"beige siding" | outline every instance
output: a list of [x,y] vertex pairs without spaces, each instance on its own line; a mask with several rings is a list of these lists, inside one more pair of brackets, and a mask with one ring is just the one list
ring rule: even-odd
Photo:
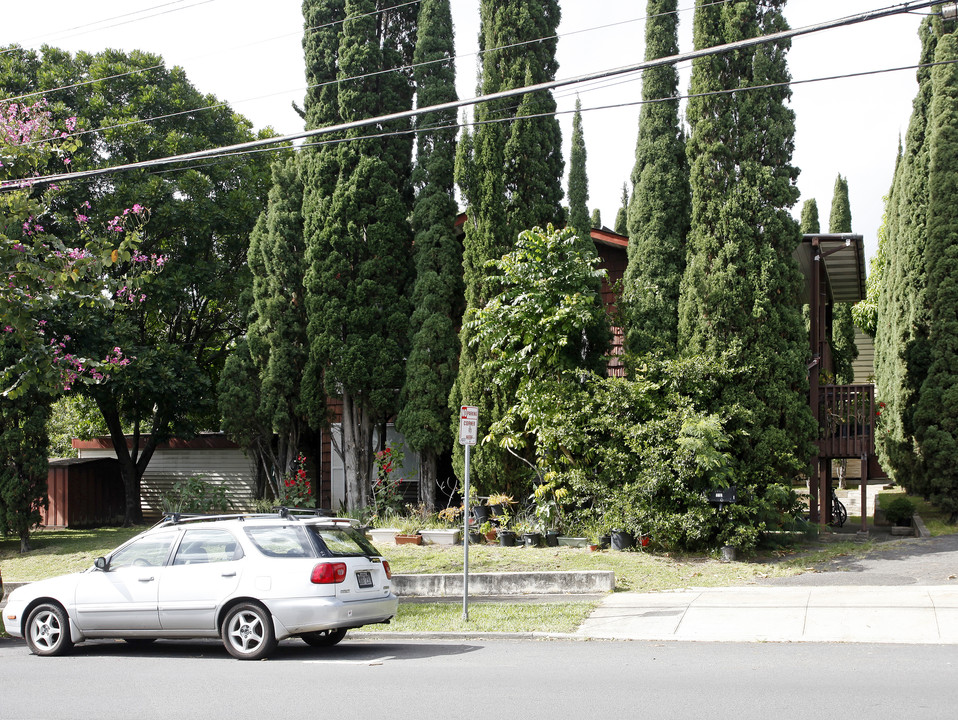
[[873,383],[875,371],[874,366],[875,353],[874,348],[874,339],[864,333],[856,327],[855,334],[855,341],[859,354],[858,358],[853,362],[854,384]]
[[[194,475],[202,475],[205,480],[225,485],[232,510],[237,511],[250,510],[255,491],[255,468],[241,449],[158,449],[154,454],[144,474],[141,489],[141,506],[146,517],[159,517],[162,513],[162,497],[178,482],[185,480]],[[112,450],[80,449],[80,458],[117,457]]]

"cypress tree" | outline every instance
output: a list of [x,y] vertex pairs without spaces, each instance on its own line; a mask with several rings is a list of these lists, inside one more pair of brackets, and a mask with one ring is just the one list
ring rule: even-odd
[[599,208],[594,208],[591,215],[591,227],[595,229],[602,229],[601,212]]
[[627,223],[628,215],[629,196],[626,183],[623,183],[621,203],[619,210],[617,212],[614,227],[614,232],[621,235],[628,235],[628,227]]
[[[470,167],[457,169],[457,177],[469,178],[471,186],[463,188],[469,206],[463,252],[466,308],[460,337],[462,349],[459,372],[449,399],[456,425],[461,404],[479,406],[479,437],[484,437],[490,425],[505,414],[515,390],[497,385],[490,372],[482,368],[487,352],[472,345],[474,315],[500,290],[488,275],[487,261],[499,258],[514,246],[519,232],[537,226],[562,225],[562,178],[561,137],[551,92],[524,94],[517,108],[512,100],[483,103],[475,108],[477,124],[470,153],[459,155]],[[480,56],[480,91],[485,94],[553,80],[558,67],[555,57],[560,10],[557,0],[481,0]],[[526,465],[492,443],[484,443],[472,457],[473,478],[479,491],[523,490]],[[454,464],[461,477],[465,458],[462,445],[454,444]]]
[[800,224],[802,234],[812,234],[820,232],[820,223],[817,202],[813,197],[804,203],[802,208]]
[[[788,41],[697,59],[693,64],[688,116],[692,129],[687,148],[691,169],[692,214],[687,268],[683,277],[679,313],[679,344],[691,353],[701,353],[743,370],[722,387],[717,400],[720,406],[745,408],[751,419],[743,426],[730,428],[742,505],[773,503],[769,486],[808,471],[814,423],[808,408],[806,370],[808,343],[797,299],[803,283],[792,253],[800,241],[800,229],[787,210],[797,201],[797,169],[791,165],[795,115],[785,104],[790,94],[785,56]],[[698,0],[693,32],[697,49],[783,30],[787,26],[781,12],[782,1],[719,3]]]
[[[259,416],[277,439],[274,450],[272,441],[261,444],[269,459],[269,470],[274,491],[279,490],[277,480],[293,468],[309,426],[307,407],[301,400],[302,380],[305,371],[308,345],[304,279],[306,270],[302,212],[303,188],[298,158],[275,162],[272,169],[273,186],[270,190],[267,209],[261,216],[251,237],[248,263],[253,276],[253,305],[247,338],[251,361],[256,368],[260,392]],[[311,412],[321,419],[325,405],[311,407]]]
[[[854,381],[853,363],[859,353],[855,341],[855,328],[851,303],[838,303],[833,307],[831,336],[830,340],[836,384],[848,384]],[[829,222],[829,233],[852,233],[852,222],[847,179],[839,174],[835,183]]]
[[915,438],[924,467],[925,491],[936,504],[951,514],[951,523],[958,519],[958,313],[958,212],[953,205],[958,189],[958,68],[958,38],[948,33],[939,40],[931,73],[932,95],[927,136],[929,161],[927,231],[924,249],[924,266],[927,274],[928,338],[930,365],[921,387],[914,419]]
[[928,490],[924,470],[914,436],[914,415],[919,392],[931,360],[927,341],[928,323],[928,308],[926,300],[926,269],[923,256],[928,204],[928,117],[932,96],[931,65],[942,30],[941,19],[930,15],[920,26],[921,52],[917,74],[918,86],[901,159],[897,166],[888,206],[886,262],[882,276],[882,286],[878,294],[878,322],[875,340],[877,395],[886,404],[878,446],[882,462],[896,480],[912,492],[923,494]]
[[[411,135],[387,135],[410,127],[408,121],[398,121],[373,130],[387,137],[371,137],[365,129],[351,130],[337,151],[335,184],[330,198],[319,193],[327,188],[322,173],[304,179],[321,183],[304,198],[304,218],[311,265],[306,284],[310,365],[307,375],[325,380],[325,393],[341,397],[343,413],[343,444],[347,506],[351,509],[369,504],[373,461],[373,429],[396,411],[408,351],[410,303],[408,292],[413,280],[411,231],[407,219],[411,209]],[[339,79],[338,110],[343,122],[410,109],[413,91],[410,74],[394,70],[412,61],[416,7],[391,0],[347,0],[335,64]],[[312,408],[318,407],[318,384],[315,380]],[[307,98],[307,119],[311,109]]]
[[[643,78],[643,103],[640,114],[635,164],[631,176],[633,187],[628,213],[627,228],[629,238],[628,265],[624,276],[625,322],[626,349],[633,354],[659,353],[672,356],[676,349],[680,284],[685,267],[685,245],[690,219],[690,195],[685,144],[678,116],[678,72],[673,64],[646,69]],[[647,8],[646,35],[646,60],[678,54],[676,0],[649,0]]]
[[573,228],[584,243],[591,243],[590,232],[591,223],[587,203],[589,198],[586,165],[586,151],[583,134],[581,116],[581,103],[577,97],[573,123],[570,156],[570,168],[568,186],[569,210],[569,226]]
[[[454,193],[454,171],[456,152],[456,114],[453,110],[422,115],[417,119],[417,159],[412,178],[416,193],[412,219],[416,272],[411,323],[412,340],[401,401],[402,405],[396,424],[408,443],[420,455],[420,499],[430,510],[436,507],[437,456],[450,448],[452,441],[449,422],[448,397],[458,366],[459,347],[457,329],[463,310],[462,257],[454,226],[457,209]],[[454,38],[449,0],[423,0],[419,11],[417,41],[414,57],[417,98],[419,106],[431,106],[455,100]]]

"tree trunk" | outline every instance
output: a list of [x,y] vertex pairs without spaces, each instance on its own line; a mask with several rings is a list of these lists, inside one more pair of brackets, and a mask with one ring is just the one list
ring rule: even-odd
[[437,484],[436,480],[437,472],[437,459],[436,452],[431,449],[423,449],[420,453],[420,479],[419,494],[420,500],[429,512],[435,512],[437,503]]
[[109,398],[96,397],[96,403],[109,430],[114,451],[119,463],[125,491],[125,526],[130,526],[144,524],[141,502],[141,480],[156,448],[161,429],[159,416],[154,415],[154,422],[145,445],[140,449],[140,435],[138,425],[133,434],[132,447],[128,447],[117,407]]

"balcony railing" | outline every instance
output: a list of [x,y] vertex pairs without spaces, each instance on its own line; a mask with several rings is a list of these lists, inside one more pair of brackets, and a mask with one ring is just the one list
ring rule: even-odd
[[859,385],[828,385],[819,387],[819,398],[818,411],[820,434],[818,444],[821,458],[857,458],[875,453],[874,432],[877,406],[874,397],[874,387],[871,383]]

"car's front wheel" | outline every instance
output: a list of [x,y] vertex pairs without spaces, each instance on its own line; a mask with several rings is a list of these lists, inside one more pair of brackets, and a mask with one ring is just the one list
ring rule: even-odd
[[335,645],[345,638],[347,631],[346,629],[329,629],[331,630],[318,631],[304,634],[300,636],[306,643],[313,647],[329,647]]
[[258,660],[266,657],[275,649],[277,642],[269,613],[262,606],[252,603],[241,603],[230,610],[223,622],[221,630],[221,637],[228,652],[236,658],[244,660]]
[[39,656],[54,656],[61,655],[69,651],[73,646],[67,615],[61,606],[51,603],[45,603],[34,608],[28,617],[25,635],[27,643],[33,653]]

